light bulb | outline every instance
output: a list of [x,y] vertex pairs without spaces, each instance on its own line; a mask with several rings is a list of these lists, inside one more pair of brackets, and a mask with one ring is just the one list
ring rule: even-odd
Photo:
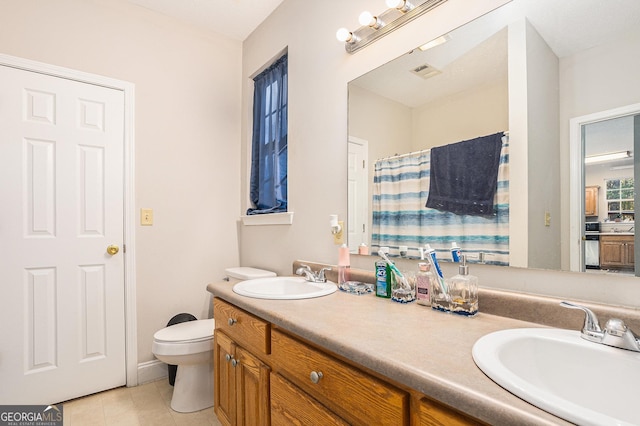
[[406,0],[386,0],[386,5],[390,8],[394,8],[404,13],[410,10],[414,7],[411,3]]
[[341,28],[337,30],[336,35],[337,40],[341,42],[351,42],[353,39],[353,35],[350,31],[345,28]]
[[376,23],[376,19],[370,12],[366,11],[365,11],[360,14],[359,19],[359,23],[363,26],[374,26]]

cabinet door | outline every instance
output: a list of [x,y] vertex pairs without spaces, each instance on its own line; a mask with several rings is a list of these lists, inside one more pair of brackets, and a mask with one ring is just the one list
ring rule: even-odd
[[236,408],[235,369],[232,364],[235,363],[235,343],[228,337],[217,329],[214,336],[214,411],[221,423],[225,426],[235,425],[236,413]]
[[585,216],[598,216],[598,192],[599,186],[590,186],[585,188]]
[[420,400],[419,409],[420,426],[456,426],[477,425],[481,425],[481,423],[458,412],[428,399],[424,398]]
[[626,235],[624,236],[601,236],[600,241],[600,266],[603,268],[634,268],[634,237]]
[[298,425],[305,426],[346,425],[348,424],[306,393],[278,374],[271,374],[271,416],[272,426]]
[[624,265],[623,252],[623,243],[616,241],[612,241],[604,239],[601,239],[600,248],[600,259],[601,267],[620,267]]
[[237,424],[244,426],[270,426],[269,400],[269,382],[270,368],[246,350],[240,347],[236,347],[236,354],[237,363],[235,367],[237,398]]

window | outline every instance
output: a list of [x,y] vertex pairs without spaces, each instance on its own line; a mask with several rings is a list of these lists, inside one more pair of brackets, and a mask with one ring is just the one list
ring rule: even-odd
[[634,178],[624,178],[620,179],[606,179],[606,195],[608,214],[609,220],[634,220]]
[[288,77],[287,66],[287,55],[285,54],[254,78],[253,123],[250,192],[250,199],[252,206],[247,210],[248,215],[285,212],[287,211],[287,104],[288,93],[287,84]]

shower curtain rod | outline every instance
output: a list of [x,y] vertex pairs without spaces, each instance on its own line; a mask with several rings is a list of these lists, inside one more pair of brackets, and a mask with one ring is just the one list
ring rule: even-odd
[[[430,152],[430,148],[422,150],[407,153],[403,154],[397,154],[390,156],[377,159],[376,162],[386,160],[401,158],[407,156],[421,154],[425,153]],[[505,130],[507,131],[503,131],[504,136],[509,137],[509,130]]]

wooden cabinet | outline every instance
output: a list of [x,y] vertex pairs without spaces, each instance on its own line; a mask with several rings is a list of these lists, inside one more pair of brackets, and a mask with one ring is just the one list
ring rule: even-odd
[[251,347],[264,358],[270,346],[264,336],[270,336],[270,324],[218,299],[214,299],[214,316],[217,320],[214,341],[214,411],[223,425],[247,425],[270,426],[269,393],[270,367],[245,347]]
[[222,425],[259,425],[263,426],[296,425],[415,425],[473,425],[479,423],[453,409],[426,398],[423,394],[390,382],[374,372],[367,372],[361,367],[281,329],[273,329],[270,323],[218,298],[214,298],[214,311],[216,329],[214,339],[214,411]]
[[634,269],[634,235],[600,235],[600,267],[603,269]]
[[309,395],[324,405],[351,424],[370,425],[407,425],[409,417],[409,394],[397,388],[331,356],[279,330],[274,330],[272,334],[272,353],[274,370],[276,370]]
[[587,186],[585,189],[585,216],[598,216],[598,196],[599,186]]
[[479,425],[485,424],[475,420],[457,411],[431,400],[423,397],[418,403],[418,424],[421,426],[456,426]]

